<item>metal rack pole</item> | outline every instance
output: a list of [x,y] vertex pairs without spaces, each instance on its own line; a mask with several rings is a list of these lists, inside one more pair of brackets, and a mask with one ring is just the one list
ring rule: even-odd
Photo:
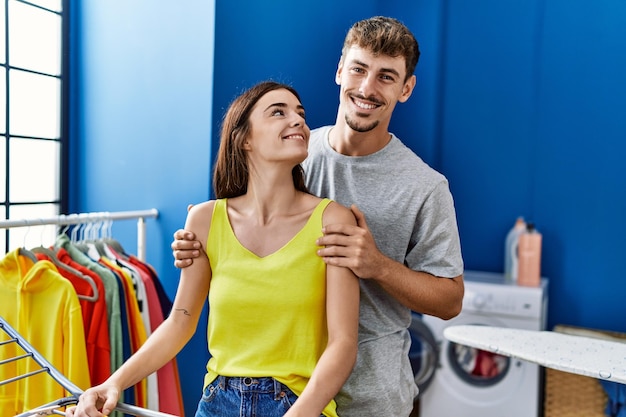
[[140,217],[137,222],[137,237],[138,235],[137,244],[137,256],[139,260],[145,261],[146,253],[145,245],[146,237],[146,229],[144,217]]
[[144,262],[146,258],[146,237],[145,218],[158,218],[158,210],[154,208],[147,210],[111,212],[96,212],[62,215],[47,218],[8,220],[0,220],[0,229],[49,225],[73,225],[77,224],[119,220],[137,219],[137,258]]
[[69,225],[100,221],[115,220],[137,219],[154,218],[158,217],[158,210],[154,208],[148,210],[109,212],[97,212],[62,215],[46,218],[11,220],[0,220],[0,229],[20,227],[26,227],[44,225]]

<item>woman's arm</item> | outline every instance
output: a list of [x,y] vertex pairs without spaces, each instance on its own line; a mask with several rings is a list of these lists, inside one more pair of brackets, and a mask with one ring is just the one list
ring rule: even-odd
[[[359,280],[350,269],[328,265],[326,272],[326,306],[328,333],[328,343],[314,370],[312,375],[306,387],[292,408],[286,413],[285,417],[301,417],[305,416],[318,417],[322,411],[340,390],[350,374],[356,359],[358,340],[359,299]],[[326,209],[324,215],[324,224],[333,223],[357,224],[350,210],[336,203],[331,203]]]
[[[81,396],[77,407],[68,410],[67,416],[84,417],[82,416],[99,417],[109,414],[115,407],[123,390],[132,386],[163,366],[179,353],[195,332],[200,315],[209,290],[211,271],[208,259],[205,252],[206,242],[205,237],[201,254],[192,265],[182,270],[176,295],[170,315],[150,336],[137,352],[133,355],[101,385],[86,390]],[[188,214],[185,228],[192,231],[198,236],[207,236],[214,202],[208,202],[194,207]]]

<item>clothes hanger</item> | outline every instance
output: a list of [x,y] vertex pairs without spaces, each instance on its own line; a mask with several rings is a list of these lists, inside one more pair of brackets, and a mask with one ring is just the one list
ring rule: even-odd
[[105,244],[111,248],[120,256],[125,259],[129,259],[129,256],[125,249],[122,247],[121,243],[112,236],[112,227],[113,221],[109,220],[104,223],[102,236],[102,240]]
[[92,223],[82,223],[73,228],[71,236],[71,240],[74,246],[75,247],[87,255],[91,259],[96,262],[100,261],[101,254],[92,242],[87,242],[87,237],[92,227]]
[[111,260],[115,260],[119,259],[128,260],[128,255],[127,255],[119,242],[112,238],[111,231],[112,221],[110,220],[105,221],[104,220],[93,224],[87,228],[86,234],[90,235],[85,243],[88,246],[93,245],[100,255]]
[[88,282],[93,292],[93,295],[89,296],[78,294],[78,298],[83,300],[90,301],[94,302],[98,300],[99,296],[99,292],[96,284],[92,277],[84,274],[71,266],[64,263],[59,260],[55,251],[41,246],[31,249],[31,253],[40,253],[46,255],[49,260],[59,269],[62,269],[71,274]]
[[105,227],[105,221],[100,221],[93,224],[90,230],[90,234],[88,242],[89,243],[93,244],[101,256],[105,257],[112,260],[117,259],[116,255],[106,243],[103,238],[104,238],[106,232]]
[[18,247],[18,254],[19,256],[23,256],[29,259],[34,263],[36,263],[40,260],[34,255],[35,254],[24,247],[20,247],[19,249]]
[[18,248],[18,256],[22,256],[27,258],[33,262],[33,263],[37,263],[39,261],[35,255],[25,247],[26,245],[26,238],[30,230],[30,226],[28,226],[25,233],[23,237],[23,243],[22,247]]
[[104,222],[100,221],[96,223],[92,223],[87,227],[85,239],[85,243],[91,252],[97,251],[100,257],[103,257],[112,260],[116,259],[117,257],[103,241],[101,237],[103,232]]
[[107,237],[102,239],[104,243],[112,248],[117,253],[124,258],[128,258],[128,254],[127,253],[122,246],[118,241],[111,237]]

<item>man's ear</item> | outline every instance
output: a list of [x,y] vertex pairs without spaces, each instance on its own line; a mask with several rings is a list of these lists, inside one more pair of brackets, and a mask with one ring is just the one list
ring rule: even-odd
[[402,92],[398,100],[399,102],[403,103],[407,101],[411,95],[416,85],[416,76],[412,75],[404,84],[402,88]]
[[343,63],[341,59],[338,64],[337,70],[335,76],[335,81],[337,85],[341,85],[341,76],[343,68]]

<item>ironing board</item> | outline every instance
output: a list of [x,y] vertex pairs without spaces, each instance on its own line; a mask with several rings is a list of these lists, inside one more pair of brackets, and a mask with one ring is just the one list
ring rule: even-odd
[[562,371],[592,377],[603,380],[626,384],[626,343],[548,331],[537,331],[478,325],[453,325],[443,330],[444,337],[453,342],[506,356],[517,358]]

